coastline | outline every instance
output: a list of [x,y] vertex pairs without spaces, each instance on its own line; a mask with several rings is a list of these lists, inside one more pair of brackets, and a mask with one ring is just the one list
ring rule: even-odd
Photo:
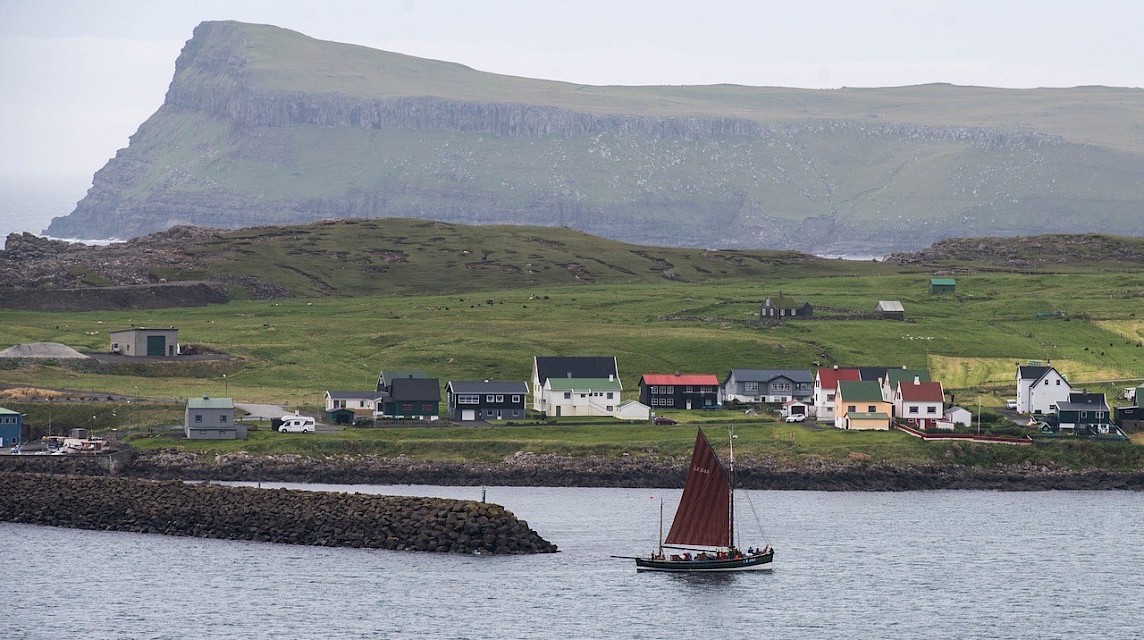
[[[159,452],[139,454],[122,474],[131,477],[159,480],[263,481],[339,484],[423,484],[453,486],[546,486],[600,488],[682,488],[685,472],[685,462],[650,458],[577,458],[519,453],[494,463],[461,463],[367,456],[331,456],[316,458],[292,455],[259,457],[243,453],[206,458],[187,453]],[[1144,490],[1144,471],[1074,470],[1025,465],[977,468],[954,465],[893,465],[875,462],[832,463],[822,462],[795,467],[777,464],[770,460],[743,459],[735,464],[736,485],[743,489],[772,490],[849,491],[974,490],[1023,491],[1069,490]]]

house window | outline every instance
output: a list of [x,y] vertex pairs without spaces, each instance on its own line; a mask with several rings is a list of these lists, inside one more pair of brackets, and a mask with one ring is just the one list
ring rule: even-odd
[[514,403],[518,403],[522,400],[520,395],[512,395],[511,398],[511,402]]
[[494,395],[490,394],[489,394],[487,395],[486,396],[486,403],[490,403],[494,402]]
[[847,412],[856,412],[856,405],[849,405],[847,410],[849,411]]
[[194,417],[194,422],[197,424],[201,424],[203,421],[203,416],[200,414],[195,414]]
[[688,385],[685,389],[685,393],[694,393],[694,389],[693,386]]
[[434,412],[434,405],[431,403],[423,403],[421,407],[423,413],[428,414]]
[[919,407],[915,405],[911,405],[909,408],[909,413],[911,414],[915,414],[919,413]]
[[832,403],[835,399],[835,394],[833,393],[828,393],[826,397],[827,401]]
[[565,392],[564,395],[564,399],[569,400],[573,397],[572,396],[571,392]]
[[502,395],[496,395],[496,400],[494,400],[498,403],[503,403],[504,401],[504,396]]
[[614,393],[612,392],[608,392],[607,395],[607,399],[611,400],[612,399],[614,398]]
[[479,404],[479,394],[457,394],[457,404]]
[[413,404],[411,403],[402,403],[401,406],[401,410],[406,413],[411,412],[413,408]]
[[936,414],[937,410],[936,406],[930,406],[928,407],[927,408],[927,413],[930,414]]
[[744,382],[743,385],[744,392],[750,394],[757,393],[758,389],[758,382]]
[[1061,381],[1058,378],[1056,381],[1056,385],[1059,386]]
[[224,415],[220,415],[220,423],[227,423],[228,419],[227,415],[223,414]]
[[875,413],[877,409],[875,405],[868,405],[867,413]]

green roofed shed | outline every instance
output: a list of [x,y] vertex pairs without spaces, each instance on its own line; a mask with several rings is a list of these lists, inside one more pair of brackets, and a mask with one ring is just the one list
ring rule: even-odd
[[930,294],[937,294],[952,293],[956,291],[956,281],[954,278],[946,277],[932,277],[930,280]]

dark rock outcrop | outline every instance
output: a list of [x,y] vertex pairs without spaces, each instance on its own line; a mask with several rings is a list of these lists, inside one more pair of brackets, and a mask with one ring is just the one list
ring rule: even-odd
[[458,553],[520,554],[556,552],[556,546],[546,541],[500,505],[448,499],[247,488],[105,477],[54,475],[0,472],[0,521],[79,528],[310,545]]

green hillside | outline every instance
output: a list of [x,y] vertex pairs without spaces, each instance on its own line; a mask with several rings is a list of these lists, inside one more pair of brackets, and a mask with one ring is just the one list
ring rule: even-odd
[[1015,90],[939,85],[875,89],[806,90],[733,86],[665,87],[599,87],[498,75],[448,63],[317,40],[278,27],[212,21],[199,26],[180,56],[165,104],[133,135],[130,145],[96,175],[92,189],[71,215],[53,221],[48,233],[66,237],[129,237],[181,224],[232,228],[346,217],[413,217],[465,223],[564,226],[632,243],[715,248],[782,248],[851,255],[881,255],[893,250],[920,248],[945,237],[1093,232],[1144,236],[1144,196],[1137,179],[1144,171],[1144,90],[1097,87]]

